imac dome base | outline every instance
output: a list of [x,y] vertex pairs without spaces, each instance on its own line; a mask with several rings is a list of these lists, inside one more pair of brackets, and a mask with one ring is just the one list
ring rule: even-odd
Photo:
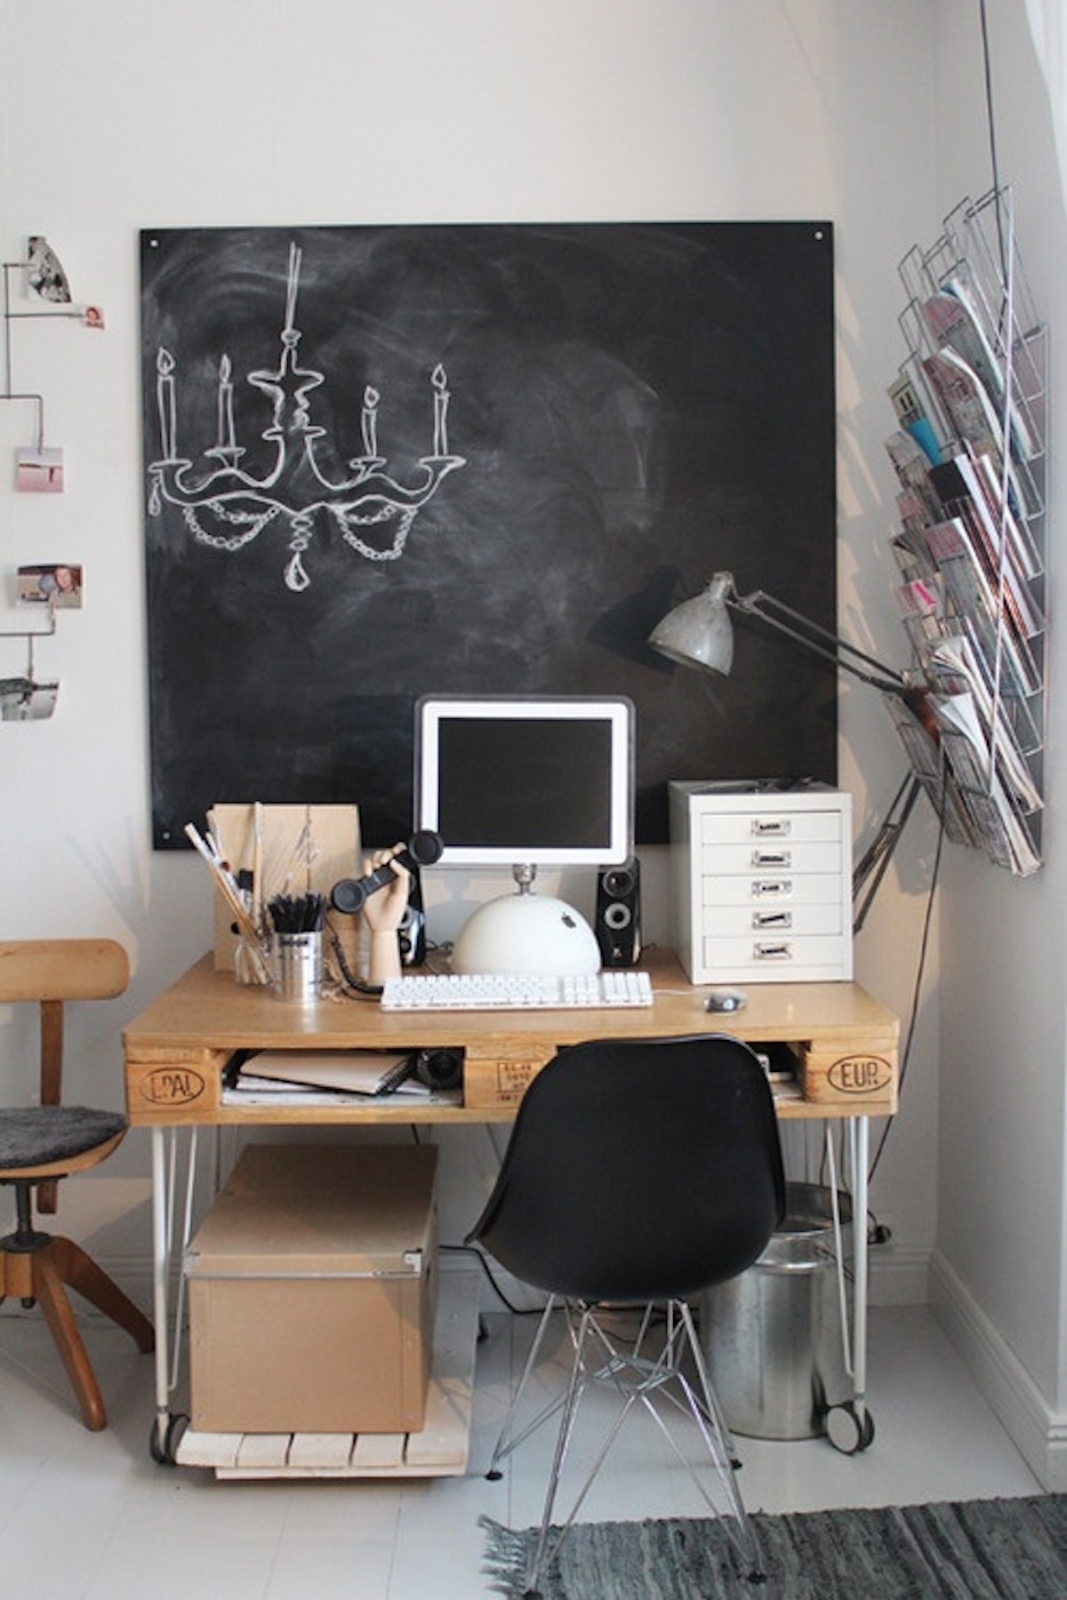
[[453,972],[470,974],[489,973],[593,974],[600,970],[600,953],[596,938],[586,919],[568,904],[556,898],[527,892],[501,896],[476,909],[464,924],[455,941],[451,961]]

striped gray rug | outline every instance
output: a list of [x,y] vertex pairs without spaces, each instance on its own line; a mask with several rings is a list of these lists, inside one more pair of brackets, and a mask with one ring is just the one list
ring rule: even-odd
[[[753,1513],[768,1572],[766,1583],[752,1584],[741,1577],[719,1523],[710,1519],[669,1519],[632,1523],[576,1524],[569,1532],[538,1590],[543,1600],[1063,1600],[1067,1595],[1067,1495],[779,1515]],[[485,1571],[492,1591],[515,1600],[523,1594],[522,1576],[537,1530],[513,1532],[483,1518],[487,1541]]]

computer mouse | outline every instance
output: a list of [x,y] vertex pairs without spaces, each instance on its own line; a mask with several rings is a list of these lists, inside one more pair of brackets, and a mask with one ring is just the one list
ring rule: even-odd
[[742,991],[718,989],[710,992],[705,1001],[705,1009],[710,1012],[723,1013],[729,1013],[737,1011],[743,1008],[747,1002],[747,997]]

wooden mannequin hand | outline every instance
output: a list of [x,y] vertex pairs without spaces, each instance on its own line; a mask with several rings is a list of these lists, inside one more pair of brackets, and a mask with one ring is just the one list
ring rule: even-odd
[[396,858],[406,847],[401,843],[391,848],[377,852],[365,859],[364,873],[368,875],[380,866],[389,863],[395,876],[390,882],[367,898],[363,908],[368,927],[374,932],[395,932],[401,925],[407,905],[411,874]]
[[407,906],[411,874],[396,858],[406,846],[398,844],[390,849],[376,852],[365,860],[364,871],[368,874],[388,862],[396,876],[387,884],[368,897],[362,911],[370,936],[369,981],[379,985],[388,977],[399,975],[401,968],[398,934]]

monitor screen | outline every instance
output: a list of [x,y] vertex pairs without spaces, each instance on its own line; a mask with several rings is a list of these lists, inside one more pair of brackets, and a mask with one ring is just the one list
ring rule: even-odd
[[481,866],[608,864],[622,862],[633,852],[633,705],[624,697],[425,697],[416,708],[416,828],[438,832],[443,842],[442,864]]

